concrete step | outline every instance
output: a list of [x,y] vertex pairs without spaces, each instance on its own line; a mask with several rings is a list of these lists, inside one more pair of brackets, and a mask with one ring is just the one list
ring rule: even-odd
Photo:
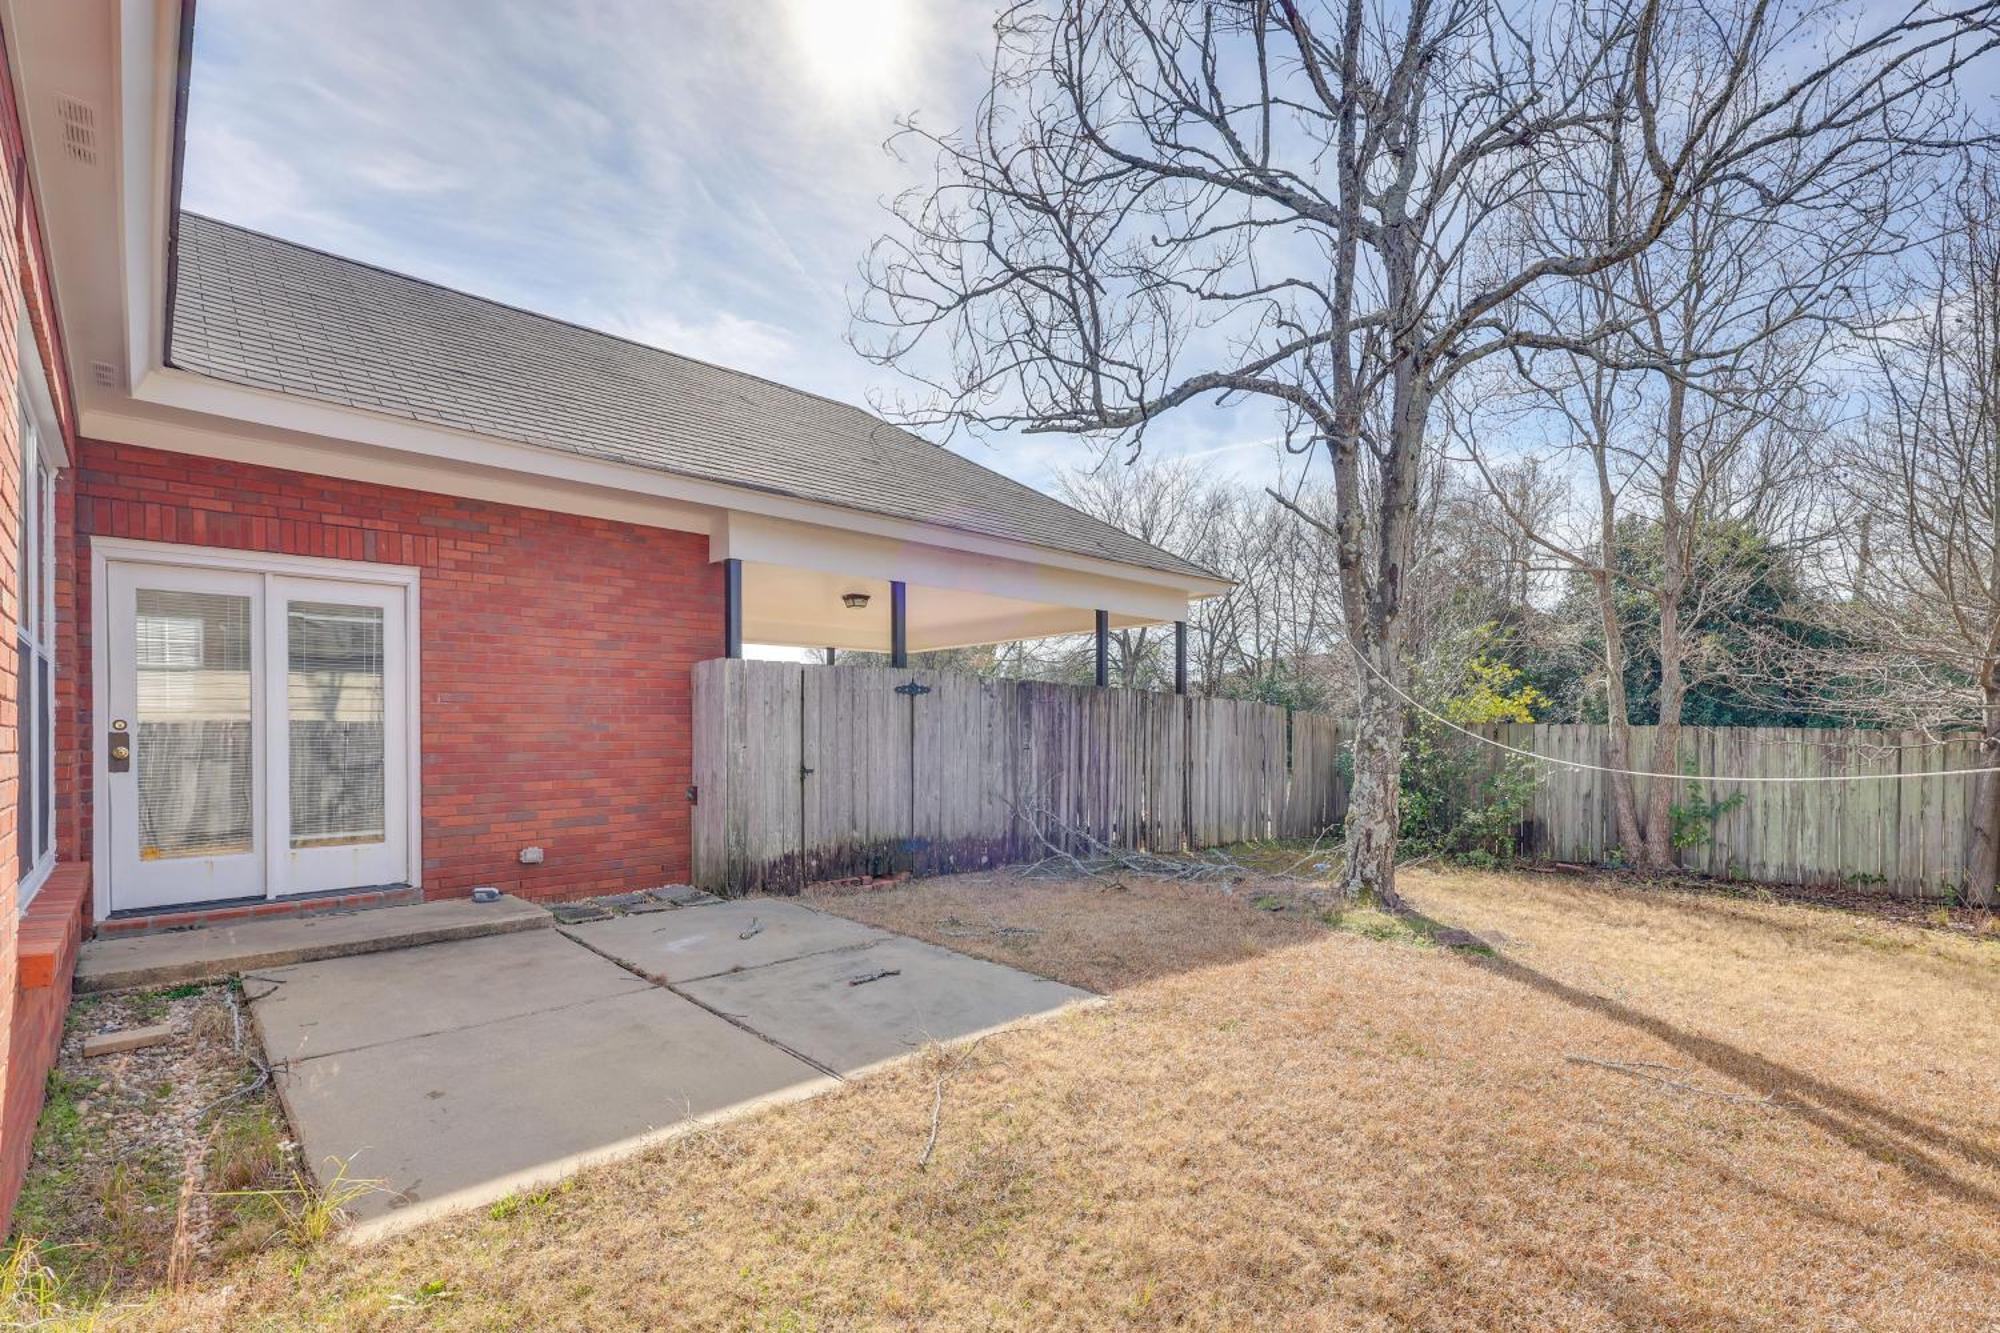
[[506,894],[493,903],[475,903],[466,898],[311,917],[274,919],[129,938],[100,938],[83,945],[76,965],[74,986],[78,994],[181,984],[293,964],[548,927],[553,917],[538,905]]

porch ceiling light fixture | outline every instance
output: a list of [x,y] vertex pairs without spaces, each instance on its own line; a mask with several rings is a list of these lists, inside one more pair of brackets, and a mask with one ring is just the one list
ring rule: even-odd
[[842,595],[843,604],[849,609],[859,610],[868,607],[870,600],[870,595],[862,592],[850,592]]

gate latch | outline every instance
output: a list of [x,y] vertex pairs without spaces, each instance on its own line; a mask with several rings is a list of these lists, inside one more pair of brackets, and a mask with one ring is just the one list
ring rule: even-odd
[[931,687],[914,681],[909,681],[894,687],[894,692],[914,698],[931,692]]

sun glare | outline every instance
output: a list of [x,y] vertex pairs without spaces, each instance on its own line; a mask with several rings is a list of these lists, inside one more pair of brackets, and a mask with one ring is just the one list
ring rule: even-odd
[[830,92],[846,98],[864,96],[887,88],[905,62],[911,41],[913,0],[787,0],[789,26],[797,58],[814,81]]

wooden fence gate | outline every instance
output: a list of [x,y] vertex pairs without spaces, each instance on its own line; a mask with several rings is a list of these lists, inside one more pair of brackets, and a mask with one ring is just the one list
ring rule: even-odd
[[1053,849],[1081,852],[1090,844],[1164,851],[1278,837],[1311,837],[1340,822],[1346,804],[1336,720],[1251,702],[995,679],[928,671],[712,659],[694,668],[693,877],[699,886],[720,892],[793,891],[813,881],[905,869],[933,873],[1039,859]]

